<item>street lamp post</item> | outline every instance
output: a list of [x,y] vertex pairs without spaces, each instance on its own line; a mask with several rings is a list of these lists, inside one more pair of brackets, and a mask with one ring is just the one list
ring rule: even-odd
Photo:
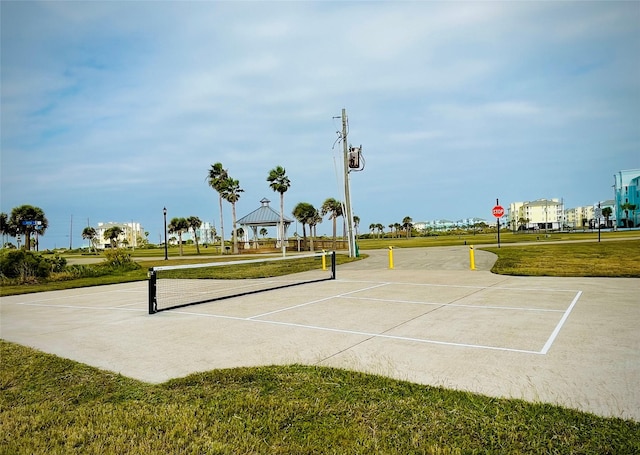
[[165,260],[168,260],[168,254],[167,235],[167,224],[166,219],[167,211],[166,207],[163,208],[164,224],[164,240]]

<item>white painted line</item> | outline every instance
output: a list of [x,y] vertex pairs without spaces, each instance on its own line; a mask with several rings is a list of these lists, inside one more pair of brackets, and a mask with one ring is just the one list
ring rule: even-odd
[[[68,305],[45,304],[28,302],[27,302],[19,302],[13,304],[17,305],[28,306],[41,307],[52,308],[75,309],[102,310],[101,311],[107,310],[130,311],[134,311],[147,312],[149,309],[141,308],[137,309],[135,308],[113,307],[86,306]],[[138,305],[142,305],[139,302]]]
[[[96,295],[100,295],[114,293],[128,293],[147,294],[146,290],[135,291],[125,290],[113,290],[101,291],[97,290],[96,292],[91,292],[79,294],[67,295],[63,295],[55,297],[35,299],[36,300],[28,300],[24,302],[1,302],[7,304],[9,303],[14,304],[25,304],[39,302],[43,302],[59,300],[69,300],[78,298],[83,297],[91,297]],[[39,295],[42,293],[36,293],[34,294],[24,294],[23,297],[28,298],[35,295]],[[72,289],[67,290],[51,291],[46,291],[48,292],[71,291]],[[4,298],[9,297],[14,297],[12,296],[4,296]]]
[[400,336],[382,334],[318,326],[294,323],[278,321],[264,320],[248,318],[241,318],[230,316],[188,312],[182,311],[170,311],[174,313],[191,316],[197,316],[227,319],[290,327],[352,335],[363,336],[369,338],[377,338],[439,345],[491,350],[522,353],[539,355],[541,353],[537,351],[482,345],[478,345],[434,340]]
[[[560,289],[538,288],[517,288],[494,286],[485,286],[463,285],[449,285],[445,284],[423,283],[395,282],[385,282],[389,285],[413,286],[436,287],[466,288],[477,289],[482,289],[516,291],[554,292],[576,292],[579,290],[573,289]],[[352,283],[376,283],[372,281],[358,280],[354,280],[336,279],[337,282]]]
[[376,285],[361,289],[356,290],[341,294],[333,295],[320,299],[280,309],[256,315],[250,317],[247,319],[255,319],[266,316],[286,311],[325,301],[349,295],[350,294],[360,292],[371,289],[384,286],[386,285],[386,283],[382,283]]
[[549,338],[540,352],[540,354],[545,355],[547,354],[552,345],[572,310],[578,301],[582,294],[582,291],[578,291],[572,302],[565,312]]
[[563,312],[566,310],[549,309],[535,308],[513,307],[497,306],[475,305],[457,304],[453,303],[451,304],[439,302],[427,302],[404,300],[381,299],[375,298],[354,297],[350,296],[336,296],[348,299],[376,301],[394,303],[403,303],[424,305],[428,305],[452,307],[472,308],[477,309],[494,309],[505,310],[524,311],[547,312]]

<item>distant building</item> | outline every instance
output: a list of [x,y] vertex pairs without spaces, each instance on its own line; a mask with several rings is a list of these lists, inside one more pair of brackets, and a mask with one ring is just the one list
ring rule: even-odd
[[104,234],[109,228],[118,227],[123,231],[116,240],[116,242],[118,247],[131,247],[135,248],[141,246],[141,240],[145,238],[144,231],[140,223],[133,222],[122,223],[116,222],[98,223],[96,230],[97,235],[95,240],[97,249],[111,248],[110,239],[105,239]]
[[594,219],[594,206],[582,206],[568,209],[567,209],[565,213],[566,224],[569,229],[584,229],[589,227],[589,223]]
[[629,169],[620,171],[614,175],[614,199],[616,218],[617,227],[640,227],[640,169]]
[[559,230],[564,228],[566,224],[564,205],[563,200],[555,199],[540,199],[533,201],[511,203],[508,210],[506,223],[512,231],[521,230]]
[[[196,231],[197,236],[199,244],[211,244],[215,243],[218,234],[214,225],[208,222],[203,222],[201,226]],[[189,233],[192,238],[191,230]]]

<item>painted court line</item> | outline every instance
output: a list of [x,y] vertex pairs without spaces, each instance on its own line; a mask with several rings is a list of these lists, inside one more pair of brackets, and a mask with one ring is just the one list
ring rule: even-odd
[[333,295],[320,299],[295,305],[290,307],[280,309],[256,315],[249,317],[249,319],[254,319],[290,310],[321,302],[351,294],[368,290],[384,286],[387,284],[385,283],[379,283],[379,284],[365,288],[356,290],[341,294]]
[[[71,305],[45,304],[43,303],[29,302],[12,302],[16,305],[27,306],[40,307],[53,308],[72,309],[95,310],[103,311],[107,310],[126,311],[147,312],[147,309],[137,308],[125,308],[125,306],[130,306],[132,305],[127,305],[112,307],[87,306]],[[138,301],[137,305],[141,304]]]
[[563,316],[555,328],[553,332],[545,344],[540,353],[544,355],[547,354],[552,345],[560,331],[567,319],[572,310],[578,301],[582,294],[582,291],[578,291],[572,302],[565,312]]
[[196,316],[226,319],[289,327],[314,330],[351,335],[363,336],[369,338],[389,339],[403,341],[450,346],[492,350],[523,353],[530,354],[541,354],[541,351],[535,351],[511,348],[484,345],[480,345],[442,341],[377,333],[351,330],[286,322],[260,319],[244,318],[230,316],[180,311],[171,311],[174,313],[191,316]]
[[366,300],[393,303],[402,303],[424,305],[455,307],[479,309],[497,309],[502,310],[523,311],[546,312],[563,312],[567,310],[564,310],[536,308],[512,307],[498,306],[476,305],[472,305],[451,303],[451,304],[440,302],[428,302],[405,300],[381,299],[377,298],[359,297],[339,295],[340,298],[359,300]]
[[[435,340],[403,336],[344,329],[262,319],[257,319],[274,314],[334,299],[351,299],[431,305],[450,306],[480,309],[486,308],[525,311],[564,312],[560,310],[502,307],[486,307],[474,305],[435,303],[354,297],[352,294],[393,284],[402,284],[404,283],[356,281],[342,281],[346,282],[356,282],[373,284],[370,286],[303,303],[285,308],[248,317],[241,317],[174,310],[169,313],[191,316],[215,318],[258,323],[352,335],[362,336],[372,339],[376,338],[439,345],[522,353],[543,355],[547,354],[582,294],[582,291],[577,291],[571,303],[567,309],[540,351],[493,346]],[[66,297],[57,297],[26,302],[10,302],[17,305],[53,308],[112,311],[146,312],[147,308],[128,308],[135,304],[123,304],[119,306],[106,307],[50,304],[43,302],[59,300]],[[435,285],[435,286],[458,287],[481,289],[497,289],[492,287]],[[513,291],[532,290],[522,288],[502,288]],[[87,293],[74,296],[74,298],[94,295],[97,293]],[[432,285],[424,285],[407,283],[408,285],[427,286]],[[115,290],[107,293],[122,292]],[[538,291],[542,289],[534,289]]]
[[[401,282],[385,281],[384,283],[388,285],[414,286],[435,287],[467,288],[478,289],[504,290],[511,291],[524,291],[547,292],[578,292],[578,289],[560,289],[538,288],[523,288],[519,287],[517,288],[494,286],[461,285],[440,284],[430,283],[419,283]],[[336,282],[353,283],[377,283],[373,281],[359,280],[351,280],[337,279]]]

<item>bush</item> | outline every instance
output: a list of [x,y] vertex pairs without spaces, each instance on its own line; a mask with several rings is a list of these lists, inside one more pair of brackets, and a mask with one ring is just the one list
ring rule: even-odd
[[0,274],[2,278],[17,279],[21,282],[35,281],[39,278],[47,278],[53,272],[60,272],[66,268],[66,259],[58,256],[47,258],[40,254],[29,251],[21,250],[11,250],[2,255],[0,259]]
[[122,271],[135,270],[141,267],[131,259],[131,255],[124,249],[119,248],[117,249],[106,249],[104,253],[106,265],[115,270]]

